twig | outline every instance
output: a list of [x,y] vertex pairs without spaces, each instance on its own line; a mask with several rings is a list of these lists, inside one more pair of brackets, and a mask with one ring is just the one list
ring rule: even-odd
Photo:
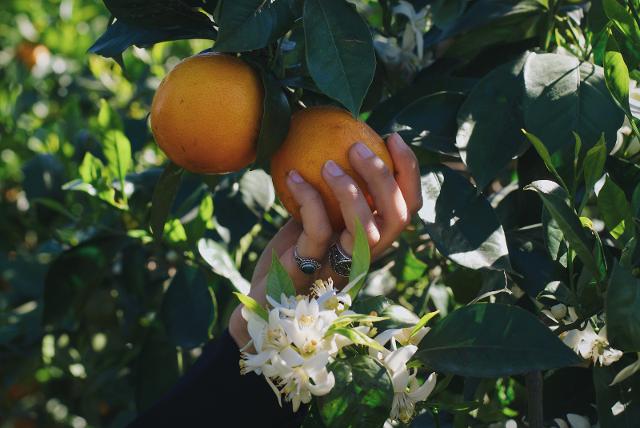
[[543,428],[544,417],[543,408],[543,380],[541,371],[534,371],[526,374],[525,378],[528,395],[528,426],[531,428]]

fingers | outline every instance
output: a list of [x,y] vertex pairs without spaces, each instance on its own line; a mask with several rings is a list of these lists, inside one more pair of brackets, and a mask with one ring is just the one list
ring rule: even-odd
[[411,215],[415,214],[422,206],[422,197],[419,166],[417,158],[411,149],[396,132],[387,138],[387,146],[391,155],[395,168],[395,179],[401,191],[408,209]]
[[377,156],[364,143],[356,143],[350,148],[349,155],[350,163],[362,178],[366,181],[368,190],[373,198],[377,213],[382,218],[382,235],[381,244],[388,235],[392,242],[395,238],[408,224],[411,217],[402,192],[391,171],[386,165],[382,159]]
[[348,175],[333,161],[330,160],[325,163],[322,173],[324,179],[328,184],[339,203],[342,215],[345,220],[346,229],[340,237],[340,243],[347,252],[351,253],[353,246],[353,238],[355,235],[355,219],[358,218],[364,227],[370,246],[375,246],[380,239],[380,233],[376,224],[375,219],[363,193],[358,187],[355,181]]
[[320,261],[325,257],[332,237],[333,231],[320,194],[296,171],[290,171],[287,180],[287,184],[295,200],[300,206],[300,210],[302,227],[296,242],[280,255],[281,262],[292,278],[296,287],[310,286],[312,282],[310,276],[302,272],[297,265],[294,255],[294,249],[297,245],[298,256],[310,258]]

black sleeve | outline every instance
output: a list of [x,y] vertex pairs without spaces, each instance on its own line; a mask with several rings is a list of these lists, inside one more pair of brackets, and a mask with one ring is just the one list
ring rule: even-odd
[[[240,375],[239,365],[240,351],[229,333],[226,329],[222,336],[206,345],[199,359],[167,394],[130,424],[129,428],[164,427],[213,427],[220,426],[249,427],[300,427],[306,410],[302,407],[294,414],[290,404],[283,402],[283,408],[279,406],[276,396],[263,377],[252,374]],[[232,425],[219,425],[223,421],[233,423]]]

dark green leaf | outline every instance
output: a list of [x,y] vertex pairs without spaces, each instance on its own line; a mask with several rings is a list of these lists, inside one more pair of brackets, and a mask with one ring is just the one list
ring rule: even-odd
[[282,293],[286,296],[294,296],[296,293],[293,283],[285,268],[281,263],[275,249],[272,254],[272,262],[267,278],[267,294],[275,300],[280,301]]
[[475,377],[498,377],[524,373],[536,370],[544,370],[577,364],[581,361],[572,350],[564,345],[546,326],[530,313],[518,307],[498,304],[474,304],[456,310],[440,321],[429,331],[420,344],[420,350],[416,355],[427,367],[439,372]]
[[486,199],[478,193],[476,188],[461,175],[444,166],[429,168],[421,179],[422,185],[423,205],[418,214],[424,223],[427,231],[440,252],[460,265],[474,269],[482,268],[505,269],[509,268],[508,250],[503,228],[499,223],[495,213]]
[[612,147],[616,140],[616,132],[622,123],[624,114],[618,107],[606,87],[602,68],[589,63],[580,63],[576,57],[556,54],[532,54],[527,58],[524,68],[524,114],[526,129],[540,138],[544,143],[550,153],[573,146],[573,131],[578,132],[586,149],[593,146],[604,132],[606,142]]
[[599,277],[597,265],[591,250],[592,246],[575,211],[567,204],[568,196],[564,190],[554,182],[546,180],[540,180],[532,183],[524,188],[526,190],[532,190],[537,192],[541,198],[544,205],[555,221],[574,251],[594,276]]
[[221,5],[218,19],[219,33],[214,49],[221,52],[240,52],[261,49],[284,34],[293,23],[294,16],[289,6],[289,0],[266,1],[262,0],[224,0]]
[[523,153],[528,146],[526,139],[522,136],[520,129],[524,127],[522,112],[522,70],[527,56],[523,55],[519,60],[500,66],[489,73],[476,85],[462,105],[458,113],[459,128],[456,139],[456,144],[463,160],[467,165],[476,181],[479,188],[483,188],[503,170],[514,157]]
[[627,10],[626,6],[622,6],[617,0],[602,0],[604,10],[607,16],[613,23],[618,30],[627,37],[634,41],[636,44],[640,43],[640,30],[639,25],[634,18],[631,13]]
[[303,16],[307,65],[310,73],[317,86],[328,96],[342,103],[356,117],[375,73],[375,55],[371,35],[366,24],[352,5],[342,0],[308,0],[304,2]]
[[635,375],[620,383],[613,386],[610,386],[616,375],[621,369],[630,363],[630,359],[624,359],[609,366],[595,366],[593,369],[593,381],[595,389],[599,423],[600,426],[610,428],[635,428],[640,417],[640,374],[636,373]]
[[553,163],[551,156],[543,142],[538,138],[534,135],[523,130],[522,131],[535,149],[538,154],[543,161],[548,170],[553,174],[565,190],[569,190],[566,184],[558,172]]
[[398,132],[404,140],[420,148],[440,153],[449,154],[456,154],[455,139],[457,128],[456,115],[465,98],[464,93],[443,91],[421,97],[411,103],[399,112],[392,122],[390,131]]
[[315,398],[320,416],[326,426],[337,427],[375,427],[382,426],[390,413],[393,396],[393,389],[391,381],[386,369],[374,359],[368,356],[355,356],[345,359],[339,359],[330,364],[328,369],[334,374],[336,380],[334,388],[326,395]]
[[205,274],[200,269],[185,265],[181,265],[171,280],[169,287],[165,293],[160,313],[161,318],[165,326],[168,336],[173,344],[184,349],[191,349],[205,343],[209,338],[209,332],[215,317],[215,309],[212,290],[209,288]]
[[610,342],[613,347],[627,352],[632,351],[640,352],[640,279],[634,276],[630,267],[624,266],[619,263],[615,263],[611,275],[605,301],[605,309],[607,324],[607,335]]
[[602,135],[597,144],[588,150],[583,163],[585,183],[586,192],[589,194],[593,191],[595,183],[601,178],[603,173],[607,155],[607,146]]
[[163,171],[154,189],[151,208],[150,219],[150,226],[155,240],[158,242],[162,239],[165,223],[169,215],[172,205],[177,193],[183,171],[183,169],[173,163],[169,163]]

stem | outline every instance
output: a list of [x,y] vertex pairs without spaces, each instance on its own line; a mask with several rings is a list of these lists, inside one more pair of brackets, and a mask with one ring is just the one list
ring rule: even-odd
[[543,428],[544,417],[543,410],[543,380],[541,371],[532,371],[534,372],[527,373],[525,377],[526,381],[526,386],[528,394],[528,419],[530,428]]
[[548,25],[547,32],[544,44],[544,51],[548,51],[550,46],[552,37],[555,27],[555,16],[557,12],[560,2],[560,0],[549,0],[550,8],[549,6]]
[[637,8],[636,8],[633,0],[627,0],[627,2],[631,10],[637,25],[640,26],[640,15],[638,12]]

